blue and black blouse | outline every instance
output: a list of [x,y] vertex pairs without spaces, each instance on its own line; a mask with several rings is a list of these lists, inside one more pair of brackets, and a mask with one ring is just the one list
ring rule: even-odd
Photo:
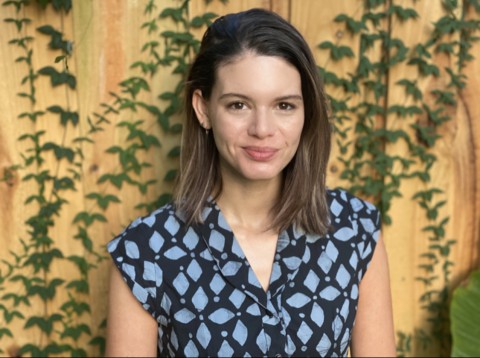
[[378,210],[371,204],[340,190],[328,190],[332,229],[326,236],[306,234],[294,225],[279,234],[268,291],[262,288],[218,206],[212,199],[203,212],[203,224],[186,226],[181,216],[171,204],[133,222],[117,237],[108,244],[108,249],[116,265],[136,298],[158,323],[158,356],[254,356],[346,356],[354,323],[359,295],[359,284],[366,271],[373,254],[380,230],[380,216]]

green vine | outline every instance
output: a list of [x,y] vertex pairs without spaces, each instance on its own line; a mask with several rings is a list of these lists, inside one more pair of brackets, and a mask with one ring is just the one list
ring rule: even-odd
[[[1,180],[12,186],[18,173],[23,173],[22,182],[30,183],[37,191],[28,197],[25,204],[36,208],[36,214],[26,220],[29,230],[27,239],[19,239],[22,245],[21,253],[10,252],[12,260],[3,260],[6,270],[0,271],[1,310],[5,324],[10,324],[14,319],[23,321],[25,329],[39,331],[29,337],[40,337],[21,346],[8,348],[11,355],[47,356],[54,354],[77,356],[87,356],[87,349],[79,343],[88,337],[89,351],[96,347],[99,354],[103,354],[105,344],[104,333],[105,319],[97,329],[88,325],[84,317],[92,313],[88,298],[90,289],[88,276],[104,258],[95,245],[90,233],[92,228],[107,221],[104,213],[112,203],[121,203],[116,191],[126,184],[137,189],[144,199],[135,207],[143,212],[150,211],[171,199],[171,193],[166,192],[150,202],[147,198],[148,190],[158,182],[143,171],[153,166],[150,162],[141,159],[148,151],[161,146],[159,136],[151,134],[156,126],[169,135],[178,136],[182,129],[178,116],[181,109],[182,86],[191,58],[198,50],[200,42],[191,33],[192,29],[208,25],[217,15],[209,13],[191,19],[188,10],[189,1],[179,1],[178,7],[165,8],[156,16],[154,12],[157,8],[156,1],[149,0],[145,7],[145,17],[149,19],[141,26],[153,39],[143,45],[142,52],[146,54],[146,59],[135,62],[131,67],[139,71],[138,75],[126,79],[119,83],[120,93],[112,93],[112,103],[100,103],[102,111],[93,113],[85,119],[89,131],[67,142],[67,131],[77,127],[81,120],[77,111],[69,108],[69,92],[76,89],[76,76],[68,70],[68,62],[73,50],[72,42],[63,38],[63,31],[47,25],[36,28],[38,32],[49,37],[49,49],[60,52],[53,61],[56,65],[46,66],[37,70],[32,66],[33,50],[29,45],[35,38],[26,35],[25,27],[33,21],[21,16],[25,7],[31,4],[26,0],[3,1],[3,6],[15,8],[16,18],[6,18],[5,22],[15,24],[19,36],[9,42],[25,51],[15,62],[27,64],[27,74],[22,80],[22,85],[27,85],[28,90],[17,95],[30,101],[30,109],[20,114],[18,119],[29,119],[33,124],[56,115],[62,132],[60,141],[47,140],[47,134],[43,130],[22,134],[18,140],[31,145],[22,156],[24,163],[6,168]],[[88,192],[84,197],[93,204],[89,210],[79,211],[72,221],[76,231],[70,239],[77,240],[81,245],[84,254],[65,256],[50,232],[61,217],[63,206],[68,205],[67,192],[76,190],[83,178],[84,146],[95,142],[95,134],[105,129],[112,121],[124,136],[123,144],[108,147],[105,153],[116,157],[118,163],[113,171],[102,175],[98,180],[99,191]],[[36,108],[36,83],[42,75],[47,77],[52,87],[65,87],[66,105],[53,104],[43,109]],[[159,94],[157,104],[147,103],[141,99],[144,92],[150,91],[150,85],[161,68],[170,69],[178,80],[173,89]],[[53,265],[64,265],[66,260],[76,267],[79,276],[68,280],[51,273]],[[71,0],[37,0],[42,7],[52,6],[62,17],[72,9]],[[174,167],[166,173],[163,179],[167,183],[172,183],[177,175],[176,163],[180,150],[177,144],[166,153]],[[159,22],[172,19],[176,27],[175,31],[160,31]],[[51,304],[61,290],[67,293],[67,299],[57,307]],[[26,315],[24,308],[37,305],[45,308],[42,313]],[[0,329],[0,342],[4,336],[14,337],[13,332],[6,326]],[[159,37],[163,43],[155,39]]]
[[[25,64],[27,73],[21,82],[28,90],[17,94],[27,100],[29,109],[18,116],[19,120],[28,120],[35,124],[57,117],[61,134],[57,140],[50,140],[43,129],[21,135],[18,140],[29,146],[22,155],[23,164],[13,166],[5,172],[4,180],[12,179],[13,171],[22,173],[22,182],[31,187],[34,192],[25,200],[25,204],[35,213],[25,221],[27,228],[27,239],[19,238],[23,248],[19,254],[11,251],[12,261],[3,260],[6,269],[0,272],[0,288],[2,292],[0,308],[3,314],[3,321],[7,325],[15,319],[22,320],[24,329],[37,330],[36,341],[27,342],[20,347],[10,348],[10,354],[17,355],[47,356],[53,354],[70,354],[74,356],[86,356],[87,352],[80,344],[80,337],[89,336],[89,345],[98,345],[101,351],[104,344],[103,334],[96,335],[85,319],[91,312],[88,296],[89,292],[88,275],[104,257],[96,251],[88,232],[88,223],[76,219],[73,226],[77,232],[73,237],[81,242],[81,255],[64,255],[52,234],[52,230],[66,205],[68,193],[75,190],[82,177],[82,165],[83,155],[81,143],[92,139],[78,136],[69,142],[66,135],[80,123],[78,113],[69,104],[71,93],[76,87],[76,78],[68,69],[68,59],[72,52],[72,43],[64,39],[62,31],[47,25],[36,28],[39,33],[50,37],[49,48],[54,52],[60,52],[54,62],[61,65],[43,67],[37,70],[33,65],[33,49],[30,45],[35,39],[27,34],[27,26],[32,23],[31,19],[21,16],[30,1],[3,1],[3,6],[15,8],[16,18],[8,18],[3,21],[15,25],[18,36],[8,42],[24,51],[15,61]],[[41,76],[47,77],[53,87],[65,87],[66,104],[56,104],[39,110],[36,99],[36,86]],[[62,18],[71,8],[71,1],[37,1],[45,8],[50,2]],[[52,272],[55,265],[71,265],[77,269],[77,276],[68,279]],[[9,328],[0,328],[0,338],[13,335]],[[58,299],[59,290],[67,293],[63,302],[53,304],[54,299]],[[26,308],[42,307],[42,311],[32,310]],[[100,214],[99,218],[106,219]]]
[[[450,217],[442,215],[442,208],[446,203],[443,191],[430,183],[432,169],[437,159],[433,151],[437,142],[442,137],[439,133],[441,126],[451,119],[451,110],[456,104],[459,92],[465,85],[466,78],[462,71],[467,61],[474,59],[470,51],[480,26],[480,20],[468,20],[465,16],[469,6],[474,6],[477,13],[480,9],[476,1],[467,1],[460,5],[457,1],[442,1],[445,15],[436,22],[430,36],[425,43],[419,42],[409,48],[401,38],[393,37],[392,23],[413,26],[418,14],[414,8],[403,7],[387,0],[367,0],[363,2],[362,14],[359,20],[347,14],[339,14],[333,21],[344,24],[346,32],[352,37],[359,37],[359,50],[355,51],[342,43],[343,33],[338,33],[336,44],[330,41],[322,42],[318,47],[329,52],[329,58],[333,63],[357,56],[358,64],[355,70],[348,78],[340,77],[323,66],[320,70],[327,87],[332,89],[331,93],[343,92],[343,95],[330,97],[337,143],[341,156],[337,159],[345,165],[340,177],[349,191],[372,199],[382,211],[384,223],[389,224],[393,221],[388,213],[393,199],[401,196],[400,187],[406,180],[419,180],[423,188],[412,197],[424,211],[428,224],[422,229],[427,235],[428,250],[420,255],[422,263],[419,267],[423,274],[415,279],[424,284],[424,292],[419,298],[421,308],[426,312],[429,325],[428,331],[419,328],[410,333],[398,332],[397,352],[400,356],[412,354],[412,339],[419,343],[420,350],[437,349],[436,355],[449,356],[451,343],[448,316],[450,272],[453,262],[449,259],[451,248],[455,240],[447,238],[445,227]],[[418,70],[419,78],[414,80],[404,78],[395,84],[405,89],[404,104],[390,104],[388,99],[389,75],[393,67],[406,64]],[[424,94],[419,87],[420,82],[432,78],[442,77],[450,79],[445,88],[436,89]],[[454,68],[439,69],[432,60],[433,55],[443,53],[457,60]],[[390,155],[385,149],[394,143],[403,143],[408,149],[409,156]],[[376,47],[382,49],[379,60],[369,57],[369,50]],[[396,129],[395,125],[402,121],[408,124],[410,130]],[[461,11],[461,17],[455,15],[458,7]]]

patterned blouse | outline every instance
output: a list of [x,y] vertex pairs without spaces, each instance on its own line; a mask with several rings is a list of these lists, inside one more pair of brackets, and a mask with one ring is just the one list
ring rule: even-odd
[[308,235],[293,226],[279,234],[268,291],[262,288],[218,206],[211,200],[203,212],[203,224],[187,227],[173,205],[167,205],[147,216],[136,220],[121,234],[108,244],[108,249],[116,265],[136,298],[158,323],[158,356],[255,356],[346,356],[355,319],[359,292],[359,284],[371,259],[379,234],[380,217],[377,209],[371,204],[340,190],[328,190],[332,229],[326,236]]

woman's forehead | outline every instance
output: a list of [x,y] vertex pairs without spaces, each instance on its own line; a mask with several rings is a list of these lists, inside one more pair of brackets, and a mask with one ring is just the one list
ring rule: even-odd
[[301,95],[301,79],[298,70],[284,59],[277,56],[268,56],[255,54],[250,52],[238,57],[234,60],[224,64],[217,69],[216,78],[214,89],[222,93],[229,92],[239,92],[244,91],[258,93],[271,93],[282,92],[282,95]]

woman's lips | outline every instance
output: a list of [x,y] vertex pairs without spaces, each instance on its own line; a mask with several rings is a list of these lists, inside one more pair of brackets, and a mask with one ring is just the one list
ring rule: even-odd
[[242,148],[244,149],[244,150],[250,158],[256,161],[267,161],[274,157],[275,155],[278,151],[279,150],[274,148],[268,147],[257,147],[250,146]]

